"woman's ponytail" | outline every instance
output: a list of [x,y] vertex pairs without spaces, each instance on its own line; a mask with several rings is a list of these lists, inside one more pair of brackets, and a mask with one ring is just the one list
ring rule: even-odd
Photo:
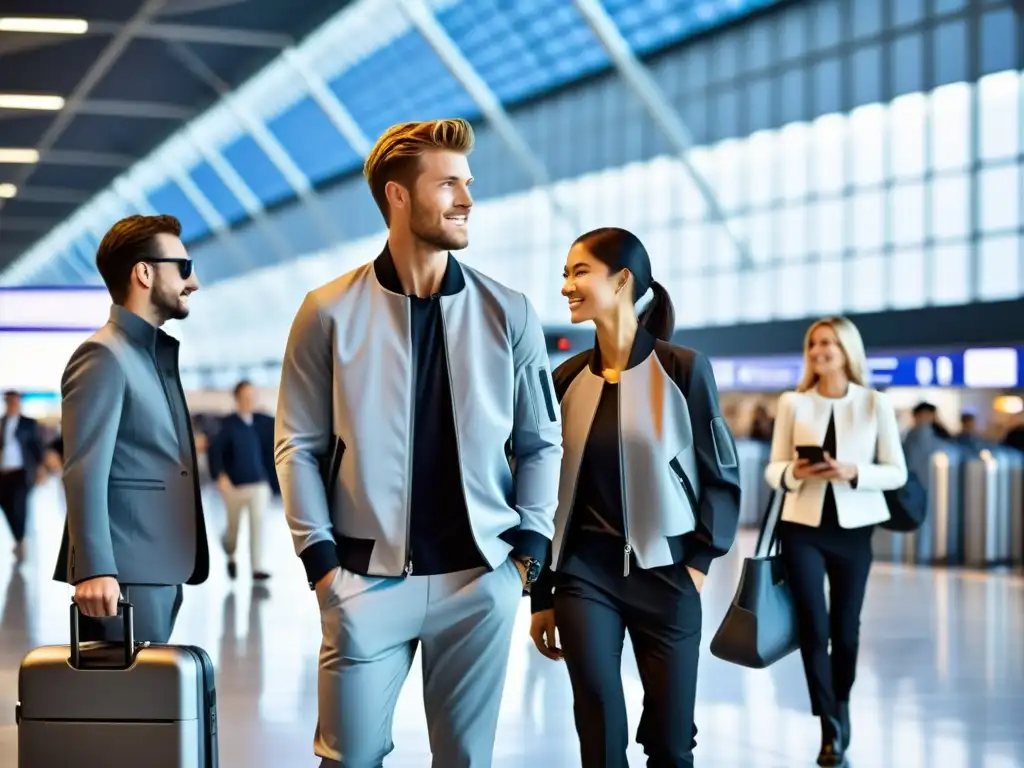
[[675,318],[674,307],[670,297],[665,288],[656,281],[652,280],[650,288],[653,295],[652,299],[639,315],[639,322],[650,334],[663,341],[671,341],[675,328]]

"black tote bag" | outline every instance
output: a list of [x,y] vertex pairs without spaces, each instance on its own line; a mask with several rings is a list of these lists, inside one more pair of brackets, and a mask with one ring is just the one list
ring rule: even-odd
[[711,654],[723,660],[746,667],[757,669],[766,668],[799,648],[797,617],[795,604],[786,579],[785,567],[778,553],[776,533],[786,492],[779,490],[773,494],[763,520],[754,556],[745,560],[738,588],[723,620],[710,645]]

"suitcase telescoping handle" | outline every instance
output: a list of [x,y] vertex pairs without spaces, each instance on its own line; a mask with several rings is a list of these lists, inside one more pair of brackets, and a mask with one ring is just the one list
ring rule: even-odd
[[[133,607],[131,603],[120,597],[118,604],[121,613],[123,624],[123,638],[124,668],[126,669],[133,664],[135,655],[134,629],[133,622]],[[79,624],[80,610],[78,605],[72,600],[70,608],[70,662],[72,667],[76,669],[82,669],[82,660]]]

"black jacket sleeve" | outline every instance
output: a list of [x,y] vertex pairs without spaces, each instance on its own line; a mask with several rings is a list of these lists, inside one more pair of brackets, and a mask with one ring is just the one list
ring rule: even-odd
[[709,570],[711,561],[729,551],[736,537],[740,511],[740,483],[737,451],[732,433],[720,411],[718,390],[710,360],[704,355],[698,352],[693,358],[683,390],[687,398],[693,432],[693,437],[701,488],[695,532],[696,546],[685,564],[705,573]]

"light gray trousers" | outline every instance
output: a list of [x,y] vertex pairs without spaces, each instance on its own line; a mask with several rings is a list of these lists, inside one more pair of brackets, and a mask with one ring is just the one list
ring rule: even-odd
[[480,568],[443,575],[396,578],[364,577],[340,569],[321,601],[322,642],[318,678],[319,718],[314,740],[314,752],[323,759],[320,768],[381,768],[384,758],[393,751],[392,728],[398,696],[410,670],[417,647],[422,646],[423,694],[434,768],[490,768],[514,622],[522,593],[522,579],[514,563],[509,560],[493,572]]

